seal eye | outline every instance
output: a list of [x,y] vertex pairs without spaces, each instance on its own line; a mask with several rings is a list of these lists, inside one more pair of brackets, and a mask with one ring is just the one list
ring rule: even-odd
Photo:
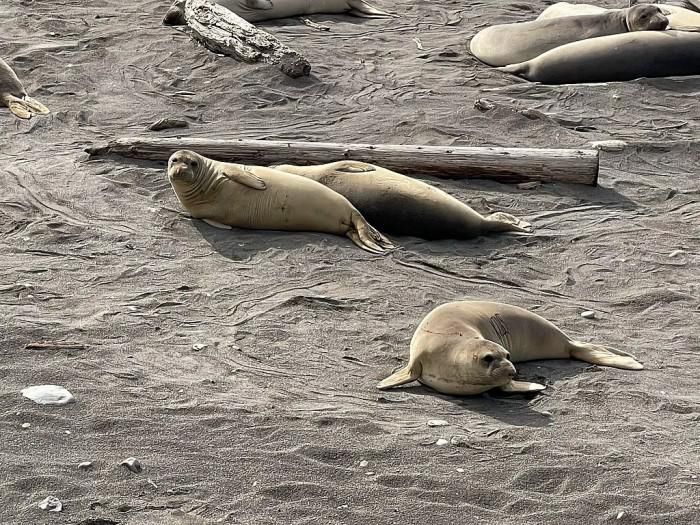
[[494,359],[493,355],[487,355],[483,357],[483,361],[488,365],[490,365],[494,360]]

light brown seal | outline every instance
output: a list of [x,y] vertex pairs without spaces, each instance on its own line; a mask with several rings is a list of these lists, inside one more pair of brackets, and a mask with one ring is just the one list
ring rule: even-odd
[[420,181],[378,166],[356,161],[339,161],[334,163],[312,166],[276,165],[275,169],[303,176],[319,182],[344,196],[373,224],[387,233],[420,237],[426,239],[463,239],[493,232],[532,232],[531,224],[506,213],[498,212],[485,217],[443,191]]
[[470,50],[480,61],[493,66],[503,66],[523,62],[534,58],[545,52],[571,42],[603,36],[636,31],[665,30],[669,22],[657,6],[649,4],[640,4],[626,9],[607,11],[598,14],[574,15],[565,17],[491,26],[479,32],[470,42]]
[[196,218],[200,218],[211,225],[223,228],[235,227],[257,229],[324,232],[347,236],[360,247],[370,252],[383,254],[394,245],[367,222],[358,210],[343,196],[313,180],[269,168],[221,162],[206,158],[192,151],[180,150],[171,155],[168,166],[168,177],[175,192],[182,205]]
[[33,114],[49,114],[49,109],[29,96],[16,74],[4,60],[0,58],[0,103],[8,107],[13,114],[22,119],[30,119]]
[[428,314],[419,325],[411,341],[409,364],[378,384],[378,388],[386,389],[417,380],[442,393],[460,395],[478,394],[494,388],[509,392],[527,392],[544,390],[544,385],[512,380],[517,372],[512,363],[541,359],[576,359],[595,364],[631,370],[639,370],[644,368],[631,354],[611,348],[571,339],[552,323],[537,315],[519,307],[494,302],[460,301],[441,305]]

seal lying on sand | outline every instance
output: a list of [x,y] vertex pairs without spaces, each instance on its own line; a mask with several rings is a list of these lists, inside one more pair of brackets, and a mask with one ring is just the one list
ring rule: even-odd
[[[223,6],[247,21],[252,23],[261,21],[321,13],[333,14],[338,13],[347,13],[355,16],[369,18],[390,18],[395,16],[372,6],[364,0],[211,0],[217,4]],[[163,22],[167,25],[184,25],[184,8],[185,0],[177,0],[165,15]]]
[[644,367],[629,354],[615,349],[571,339],[550,322],[535,314],[518,307],[494,302],[460,301],[441,305],[428,314],[419,325],[411,341],[409,364],[378,384],[378,388],[386,389],[417,380],[442,393],[460,395],[478,394],[494,388],[509,392],[528,392],[544,390],[544,385],[513,380],[516,370],[512,363],[542,359],[576,359],[595,364],[631,370],[640,370]]
[[[538,16],[537,20],[541,20],[573,16],[596,14],[600,14],[609,11],[624,11],[621,9],[607,9],[599,6],[588,4],[573,4],[566,2],[559,2],[548,7]],[[667,4],[655,4],[668,19],[668,29],[680,29],[690,27],[700,27],[700,13],[696,11],[675,5]],[[629,5],[636,5],[633,1]]]
[[324,165],[308,166],[276,165],[274,169],[296,174],[319,182],[346,197],[370,222],[390,234],[415,236],[427,239],[468,238],[491,232],[532,232],[531,225],[509,214],[500,212],[484,217],[466,205],[442,191],[425,183],[378,166],[356,161],[340,161]]
[[30,119],[33,114],[49,114],[49,109],[28,95],[21,82],[15,73],[5,61],[0,58],[0,103],[8,107],[13,114],[22,119]]
[[580,15],[518,23],[491,26],[478,33],[470,42],[470,51],[481,61],[493,66],[502,66],[526,61],[536,57],[545,52],[571,42],[608,35],[624,33],[633,31],[662,30],[667,29],[668,21],[657,6],[649,4],[641,4],[627,9],[607,11],[597,14]]
[[532,81],[547,84],[561,84],[595,82],[625,81],[643,77],[657,77],[695,75],[700,74],[700,32],[670,31],[646,31],[606,36],[575,42],[558,47],[528,61],[499,68],[502,71],[514,74]]
[[350,202],[341,195],[313,180],[265,167],[253,167],[211,160],[191,151],[181,150],[171,154],[168,166],[168,177],[175,192],[182,205],[196,218],[201,218],[210,225],[223,228],[235,227],[257,229],[328,232],[349,237],[358,246],[370,252],[381,254],[393,247],[392,243],[370,225]]

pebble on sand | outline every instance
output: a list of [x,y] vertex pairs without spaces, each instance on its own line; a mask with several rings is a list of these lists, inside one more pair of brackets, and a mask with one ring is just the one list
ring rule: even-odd
[[428,420],[427,424],[429,427],[433,427],[446,426],[450,424],[444,420],[434,419],[432,420]]
[[360,460],[359,466],[360,468],[364,468],[368,466],[368,464],[369,464],[367,460],[362,460],[361,462]]
[[26,429],[27,429],[31,427],[31,424],[27,422],[21,425],[21,428]]
[[585,311],[580,314],[581,316],[582,317],[586,319],[593,319],[597,316],[596,315],[594,311]]
[[43,510],[47,510],[50,512],[62,512],[62,505],[61,501],[57,498],[53,496],[49,496],[39,503],[39,507]]
[[120,463],[121,466],[125,466],[131,471],[135,473],[140,473],[143,469],[141,464],[139,460],[133,457],[129,457]]
[[39,385],[25,388],[20,392],[23,396],[39,404],[50,405],[64,405],[75,402],[74,396],[66,389],[60,386],[54,385]]
[[438,446],[444,446],[448,444],[449,442],[448,440],[443,438],[440,438],[434,443]]

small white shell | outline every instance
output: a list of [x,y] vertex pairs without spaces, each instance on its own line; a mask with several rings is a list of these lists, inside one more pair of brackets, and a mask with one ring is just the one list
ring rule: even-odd
[[444,420],[434,419],[432,420],[428,420],[427,424],[429,427],[433,427],[446,426],[450,424]]
[[62,505],[61,501],[57,498],[53,496],[49,496],[39,503],[39,507],[43,510],[47,510],[50,512],[62,512]]
[[74,396],[66,389],[60,386],[54,385],[39,385],[25,388],[21,392],[23,396],[39,404],[50,405],[64,405],[75,402]]
[[585,311],[580,314],[581,316],[582,317],[586,319],[593,319],[597,316],[596,315],[594,311]]
[[93,463],[89,461],[85,461],[78,464],[77,468],[80,470],[88,470],[92,468],[93,467]]

